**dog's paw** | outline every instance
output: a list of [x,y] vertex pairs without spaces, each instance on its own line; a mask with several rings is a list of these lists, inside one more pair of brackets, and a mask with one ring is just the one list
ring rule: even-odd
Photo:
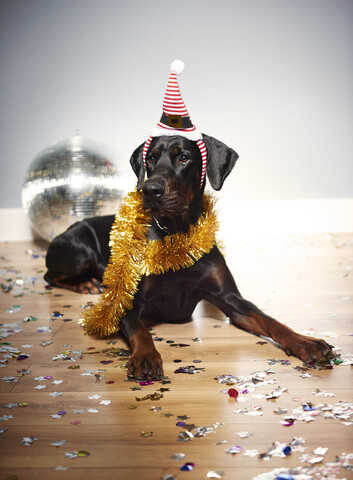
[[76,285],[75,286],[74,290],[79,293],[84,294],[98,294],[103,292],[103,286],[97,279],[93,278],[92,279],[78,284]]
[[139,380],[143,380],[148,379],[148,380],[159,379],[163,377],[163,366],[161,356],[157,350],[154,349],[150,351],[141,352],[137,352],[133,353],[129,360],[128,365],[128,370],[127,374],[129,378],[134,378]]
[[333,359],[333,347],[324,341],[324,340],[298,334],[289,336],[291,337],[286,339],[286,345],[282,347],[287,355],[291,355],[296,357],[304,362],[318,362],[322,363],[329,362],[332,357]]

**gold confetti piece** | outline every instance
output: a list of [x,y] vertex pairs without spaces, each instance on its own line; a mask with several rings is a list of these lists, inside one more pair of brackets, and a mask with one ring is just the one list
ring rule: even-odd
[[77,451],[77,456],[80,457],[86,457],[90,455],[91,454],[87,451]]
[[146,437],[144,438],[151,437],[153,436],[153,432],[144,432],[144,430],[141,434],[141,436]]
[[156,393],[145,395],[147,396],[141,397],[135,397],[136,401],[142,401],[150,399],[151,400],[158,400],[162,398],[163,398],[163,394],[155,392]]
[[70,369],[74,369],[72,370],[79,369],[80,369],[80,365],[74,364],[76,365],[71,365],[68,367],[66,368]]

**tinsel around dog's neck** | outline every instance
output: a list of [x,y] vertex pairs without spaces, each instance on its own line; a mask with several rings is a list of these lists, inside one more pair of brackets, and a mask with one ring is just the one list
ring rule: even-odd
[[142,194],[138,192],[131,192],[125,198],[116,216],[110,235],[111,256],[103,277],[103,283],[105,290],[98,303],[84,313],[84,326],[88,334],[94,334],[104,337],[116,333],[119,329],[119,322],[125,316],[127,312],[133,309],[134,297],[138,290],[140,282],[143,276],[163,274],[169,271],[177,271],[191,266],[209,252],[216,243],[216,232],[218,228],[218,224],[214,206],[214,200],[207,194],[203,194],[201,213],[196,223],[191,225],[188,233],[177,233],[165,236],[162,240],[148,240],[148,234],[151,224],[151,216],[142,206]]

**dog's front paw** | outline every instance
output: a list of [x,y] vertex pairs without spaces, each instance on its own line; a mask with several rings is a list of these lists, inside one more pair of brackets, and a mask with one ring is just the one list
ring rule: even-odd
[[298,334],[295,334],[286,339],[286,345],[283,345],[283,348],[287,355],[292,355],[298,358],[304,362],[318,362],[322,363],[329,362],[333,355],[333,347],[325,342],[324,340]]
[[148,379],[148,380],[159,379],[163,376],[163,366],[161,357],[159,352],[155,349],[148,351],[137,351],[133,353],[129,360],[128,365],[128,370],[127,374],[129,378],[133,378],[141,380]]

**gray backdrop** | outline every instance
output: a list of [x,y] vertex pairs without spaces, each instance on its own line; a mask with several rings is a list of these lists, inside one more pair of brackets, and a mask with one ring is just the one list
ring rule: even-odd
[[48,144],[72,136],[78,128],[82,136],[101,141],[111,147],[114,160],[128,172],[130,152],[147,138],[151,126],[159,119],[171,61],[180,57],[186,64],[185,72],[179,79],[182,94],[193,121],[201,130],[222,140],[237,150],[241,157],[224,191],[236,199],[328,198],[353,196],[353,56],[353,4],[352,0],[112,0],[0,0],[0,122],[0,208],[19,207],[22,179],[33,157]]

